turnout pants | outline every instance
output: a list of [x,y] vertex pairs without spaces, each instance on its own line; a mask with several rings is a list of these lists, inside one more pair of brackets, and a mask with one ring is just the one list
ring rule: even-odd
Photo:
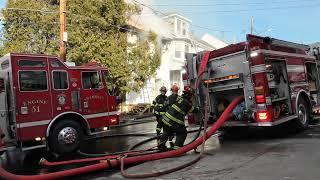
[[156,117],[157,123],[156,127],[156,131],[157,135],[160,135],[161,129],[163,128],[163,124],[164,124],[162,121],[162,115],[155,115]]
[[165,124],[163,126],[163,133],[161,137],[160,138],[160,142],[161,146],[165,146],[166,143],[168,139],[169,138],[174,136],[175,133],[176,135],[176,140],[174,145],[177,146],[182,147],[184,144],[185,140],[187,136],[187,131],[185,126],[181,125],[180,125],[173,123],[172,126],[169,126]]

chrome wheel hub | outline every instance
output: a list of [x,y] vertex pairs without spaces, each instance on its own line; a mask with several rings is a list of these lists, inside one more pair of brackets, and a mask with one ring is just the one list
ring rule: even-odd
[[74,128],[70,127],[66,127],[64,128],[59,132],[58,136],[58,140],[60,143],[67,144],[71,144],[75,142],[76,140],[77,135],[77,131]]
[[302,124],[305,124],[307,120],[306,110],[304,106],[303,105],[299,105],[298,115],[299,119]]

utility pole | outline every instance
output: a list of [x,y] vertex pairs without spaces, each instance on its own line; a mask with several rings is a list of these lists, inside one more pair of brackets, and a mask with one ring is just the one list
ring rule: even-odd
[[254,20],[253,16],[251,16],[250,25],[250,34],[253,34],[254,27],[253,29],[254,24]]
[[66,0],[60,0],[60,58],[64,61],[66,61],[66,43],[67,39],[66,24]]

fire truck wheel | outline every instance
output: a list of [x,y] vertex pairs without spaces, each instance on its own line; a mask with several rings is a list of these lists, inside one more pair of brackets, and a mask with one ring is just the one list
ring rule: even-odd
[[296,121],[295,122],[295,126],[297,130],[303,130],[307,128],[309,123],[310,117],[310,110],[308,105],[304,99],[300,98],[297,105],[298,117]]
[[80,143],[81,138],[82,140],[83,134],[83,130],[80,124],[74,121],[65,119],[67,120],[62,120],[56,124],[54,126],[50,131],[49,140],[49,147],[52,152],[59,154],[65,154],[73,152],[79,149]]

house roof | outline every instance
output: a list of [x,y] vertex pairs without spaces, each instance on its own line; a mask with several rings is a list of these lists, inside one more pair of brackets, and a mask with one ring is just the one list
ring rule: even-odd
[[201,39],[201,40],[206,42],[212,46],[213,46],[217,49],[222,48],[228,45],[228,44],[221,40],[210,34],[207,33],[203,35]]
[[175,12],[172,13],[169,13],[169,14],[163,17],[163,19],[167,19],[173,17],[177,17],[190,23],[193,21]]
[[216,47],[211,44],[210,44],[205,41],[204,41],[198,37],[193,35],[192,36],[193,40],[194,40],[199,44],[206,46],[206,48],[209,47],[213,49],[218,49]]

